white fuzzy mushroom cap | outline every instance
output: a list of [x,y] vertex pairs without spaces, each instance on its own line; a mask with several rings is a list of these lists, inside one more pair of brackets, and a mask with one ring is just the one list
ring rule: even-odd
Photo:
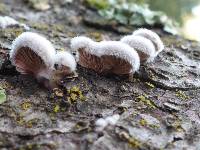
[[80,37],[75,37],[71,39],[71,46],[72,50],[76,51],[77,53],[77,50],[81,48],[90,49],[91,45],[94,41],[91,39],[87,37],[83,36],[78,36]]
[[133,35],[137,36],[141,36],[146,38],[152,41],[155,46],[156,46],[156,50],[157,54],[163,50],[164,49],[164,45],[158,34],[150,30],[144,28],[140,28],[142,29],[139,29],[133,32]]
[[47,40],[47,39],[40,35],[36,33],[28,32],[24,32],[15,39],[12,44],[12,48],[10,52],[10,57],[13,64],[15,63],[14,58],[15,60],[15,56],[20,48],[24,47],[28,47],[29,48],[33,51],[38,55],[39,55],[46,65],[48,67],[53,67],[54,63],[54,59],[56,51],[55,50],[53,46],[50,41]]
[[148,39],[141,36],[129,35],[124,37],[120,40],[120,41],[127,44],[133,48],[137,51],[140,51],[148,55],[150,57],[147,60],[147,62],[153,61],[154,57],[155,59],[156,53],[156,52],[154,44]]
[[76,64],[77,66],[75,59],[72,54],[66,51],[61,51],[57,52],[57,53],[55,57],[55,64],[66,66],[70,68],[72,70],[70,71],[75,71],[76,69]]
[[93,42],[90,38],[83,36],[77,36],[79,37],[75,37],[71,39],[71,47],[72,51],[74,51],[76,55],[75,56],[76,61],[78,62],[79,60],[79,54],[77,50],[81,48],[89,49],[91,45],[92,41]]
[[131,72],[135,72],[135,71],[139,70],[140,62],[139,56],[137,52],[132,48],[128,45],[119,41],[109,41],[95,42],[89,38],[81,36],[82,37],[76,37],[71,40],[71,48],[76,51],[79,49],[83,48],[84,50],[93,55],[100,57],[104,55],[115,56],[118,58],[124,59],[132,65],[132,69]]

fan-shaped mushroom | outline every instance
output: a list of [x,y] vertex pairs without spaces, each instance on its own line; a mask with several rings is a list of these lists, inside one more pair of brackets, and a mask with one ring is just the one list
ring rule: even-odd
[[152,41],[153,44],[155,45],[157,53],[161,52],[164,48],[164,45],[158,34],[150,30],[144,28],[140,28],[142,29],[139,29],[133,32],[133,35],[138,36],[144,37]]
[[[21,74],[29,74],[34,76],[39,82],[44,84],[47,88],[52,88],[49,81],[54,81],[55,76],[57,72],[58,72],[63,75],[68,75],[72,73],[75,69],[76,65],[76,63],[72,55],[66,52],[56,54],[56,52],[52,44],[45,38],[35,33],[29,32],[24,32],[12,42],[12,49],[10,53],[10,58],[12,63]],[[67,70],[62,68],[66,67],[68,69]],[[61,76],[58,77],[60,79]]]
[[100,73],[109,74],[111,73],[120,75],[127,74],[132,74],[139,69],[140,64],[140,60],[138,55],[136,51],[128,45],[118,41],[108,41],[96,42],[86,37],[76,37],[71,40],[71,47],[73,50],[78,52],[78,62],[81,66],[92,69],[97,72]]
[[154,32],[150,30],[146,29],[138,29],[131,35],[126,36],[121,39],[121,42],[123,42],[129,45],[135,49],[138,53],[140,57],[141,62],[149,62],[153,61],[156,56],[164,49],[164,45],[159,36]]

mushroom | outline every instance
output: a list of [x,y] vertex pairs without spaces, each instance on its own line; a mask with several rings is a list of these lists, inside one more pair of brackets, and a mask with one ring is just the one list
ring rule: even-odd
[[[70,75],[74,72],[76,67],[76,63],[74,58],[70,53],[66,52],[58,52],[56,55],[56,52],[52,44],[45,38],[36,33],[28,32],[24,32],[14,40],[12,44],[12,48],[10,52],[10,59],[13,65],[16,66],[16,70],[22,74],[27,74],[32,75],[37,79],[39,83],[41,83],[46,87],[51,89],[55,86],[58,80],[61,80],[61,77]],[[55,76],[58,75],[59,73],[59,76]]]
[[150,30],[146,29],[138,29],[131,35],[126,36],[121,39],[120,41],[129,45],[137,51],[140,57],[141,62],[149,62],[153,61],[156,56],[164,49],[164,45],[159,36],[154,32]]
[[158,53],[160,52],[164,49],[164,45],[158,34],[150,30],[144,28],[140,28],[142,29],[139,29],[133,32],[133,35],[138,36],[140,36],[148,39],[151,40],[154,45],[156,49],[157,54]]
[[140,60],[138,55],[136,51],[128,45],[123,43],[119,41],[106,41],[96,42],[89,38],[82,36],[80,37],[76,37],[71,40],[71,46],[72,50],[77,52],[78,57],[77,62],[82,66],[86,68],[92,69],[98,73],[109,74],[115,74],[120,75],[129,74],[131,78],[134,72],[138,70],[140,65]]
[[129,35],[124,37],[121,39],[121,42],[123,42],[129,45],[135,49],[138,53],[140,58],[141,63],[146,61],[148,62],[152,61],[155,57],[156,52],[155,49],[155,48],[153,44],[150,40],[143,37],[133,35]]
[[77,76],[76,71],[76,62],[73,56],[69,52],[63,51],[59,51],[61,52],[57,52],[56,56],[55,54],[54,64],[54,68],[51,78],[50,83],[52,87],[56,87],[55,83],[56,84],[59,84],[60,80],[66,77],[69,78],[73,78]]

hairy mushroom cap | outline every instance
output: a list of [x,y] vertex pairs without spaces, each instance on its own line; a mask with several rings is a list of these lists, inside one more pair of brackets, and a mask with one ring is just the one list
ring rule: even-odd
[[154,44],[148,39],[141,36],[129,35],[124,37],[120,40],[120,41],[127,44],[133,48],[137,51],[140,57],[140,61],[143,62],[148,61],[146,62],[150,62],[153,61],[156,55],[156,52]]
[[77,50],[81,48],[85,48],[90,49],[91,45],[94,41],[91,39],[87,37],[83,36],[77,36],[79,37],[75,37],[71,39],[71,48]]
[[[132,68],[131,67],[130,73],[134,72],[138,70],[140,65],[140,60],[137,52],[132,48],[130,46],[119,41],[109,41],[95,42],[89,38],[85,37],[81,36],[83,37],[76,37],[71,40],[71,48],[77,51],[78,53],[80,49],[85,49],[83,50],[91,55],[92,55],[96,56],[100,58],[103,56],[113,56],[124,60],[130,64]],[[89,57],[88,58],[89,60]]]
[[73,55],[68,52],[64,51],[60,51],[56,53],[54,60],[54,70],[53,70],[49,80],[49,83],[47,85],[48,88],[52,89],[58,86],[61,82],[60,82],[63,78],[68,77],[74,77],[75,72],[76,68],[76,62],[73,56]]
[[47,68],[48,67],[53,67],[54,63],[54,57],[56,52],[53,46],[50,41],[49,41],[45,38],[36,33],[28,32],[24,32],[15,39],[12,44],[12,48],[10,52],[10,57],[13,64],[14,66],[15,64],[15,57],[18,52],[23,48],[28,48],[40,57],[44,62]]
[[55,57],[55,64],[57,64],[59,68],[59,66],[65,66],[69,68],[71,72],[75,71],[76,69],[76,65],[77,65],[75,60],[72,54],[66,51],[61,51],[57,52],[57,53]]
[[[97,44],[101,46],[96,50],[98,51],[96,56],[100,56],[105,55],[114,56],[118,58],[124,59],[126,61],[131,64],[132,68],[132,72],[138,71],[140,66],[140,60],[137,52],[132,48],[126,44],[123,43],[118,41],[102,41]],[[95,51],[93,51],[94,56],[95,55]]]
[[141,36],[150,40],[151,40],[154,45],[155,45],[156,49],[156,54],[157,54],[163,50],[164,49],[164,45],[158,34],[150,30],[144,28],[140,28],[142,29],[139,29],[133,32],[133,35],[137,36]]
[[78,36],[80,37],[75,37],[71,39],[71,48],[75,53],[76,57],[75,55],[75,58],[78,63],[79,59],[79,55],[78,50],[83,48],[89,50],[91,46],[92,43],[93,45],[93,41],[89,38],[84,36]]

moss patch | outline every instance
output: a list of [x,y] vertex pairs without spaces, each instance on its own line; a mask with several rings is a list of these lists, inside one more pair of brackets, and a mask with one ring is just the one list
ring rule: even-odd
[[145,126],[149,123],[144,119],[142,119],[139,121],[140,125]]
[[185,91],[180,91],[180,90],[176,92],[176,95],[177,97],[183,99],[181,100],[185,100],[189,99],[189,95],[188,97],[184,92]]
[[149,82],[145,82],[145,83],[148,87],[153,89],[154,87],[155,89],[155,85]]
[[142,102],[149,107],[155,109],[156,107],[157,106],[153,103],[155,102],[153,102],[149,99],[148,99],[146,95],[145,96],[141,95],[142,96],[138,96],[137,99],[138,100],[141,102]]
[[79,99],[79,100],[84,101],[85,99],[85,98],[82,93],[82,91],[77,87],[75,86],[73,87],[67,91],[69,95],[67,99],[68,99],[69,102],[74,103]]
[[21,106],[22,110],[26,111],[30,109],[32,106],[32,104],[28,101],[26,101],[22,103]]
[[134,148],[135,150],[135,148],[139,149],[141,147],[142,143],[138,140],[132,137],[128,139],[128,143],[129,147]]

